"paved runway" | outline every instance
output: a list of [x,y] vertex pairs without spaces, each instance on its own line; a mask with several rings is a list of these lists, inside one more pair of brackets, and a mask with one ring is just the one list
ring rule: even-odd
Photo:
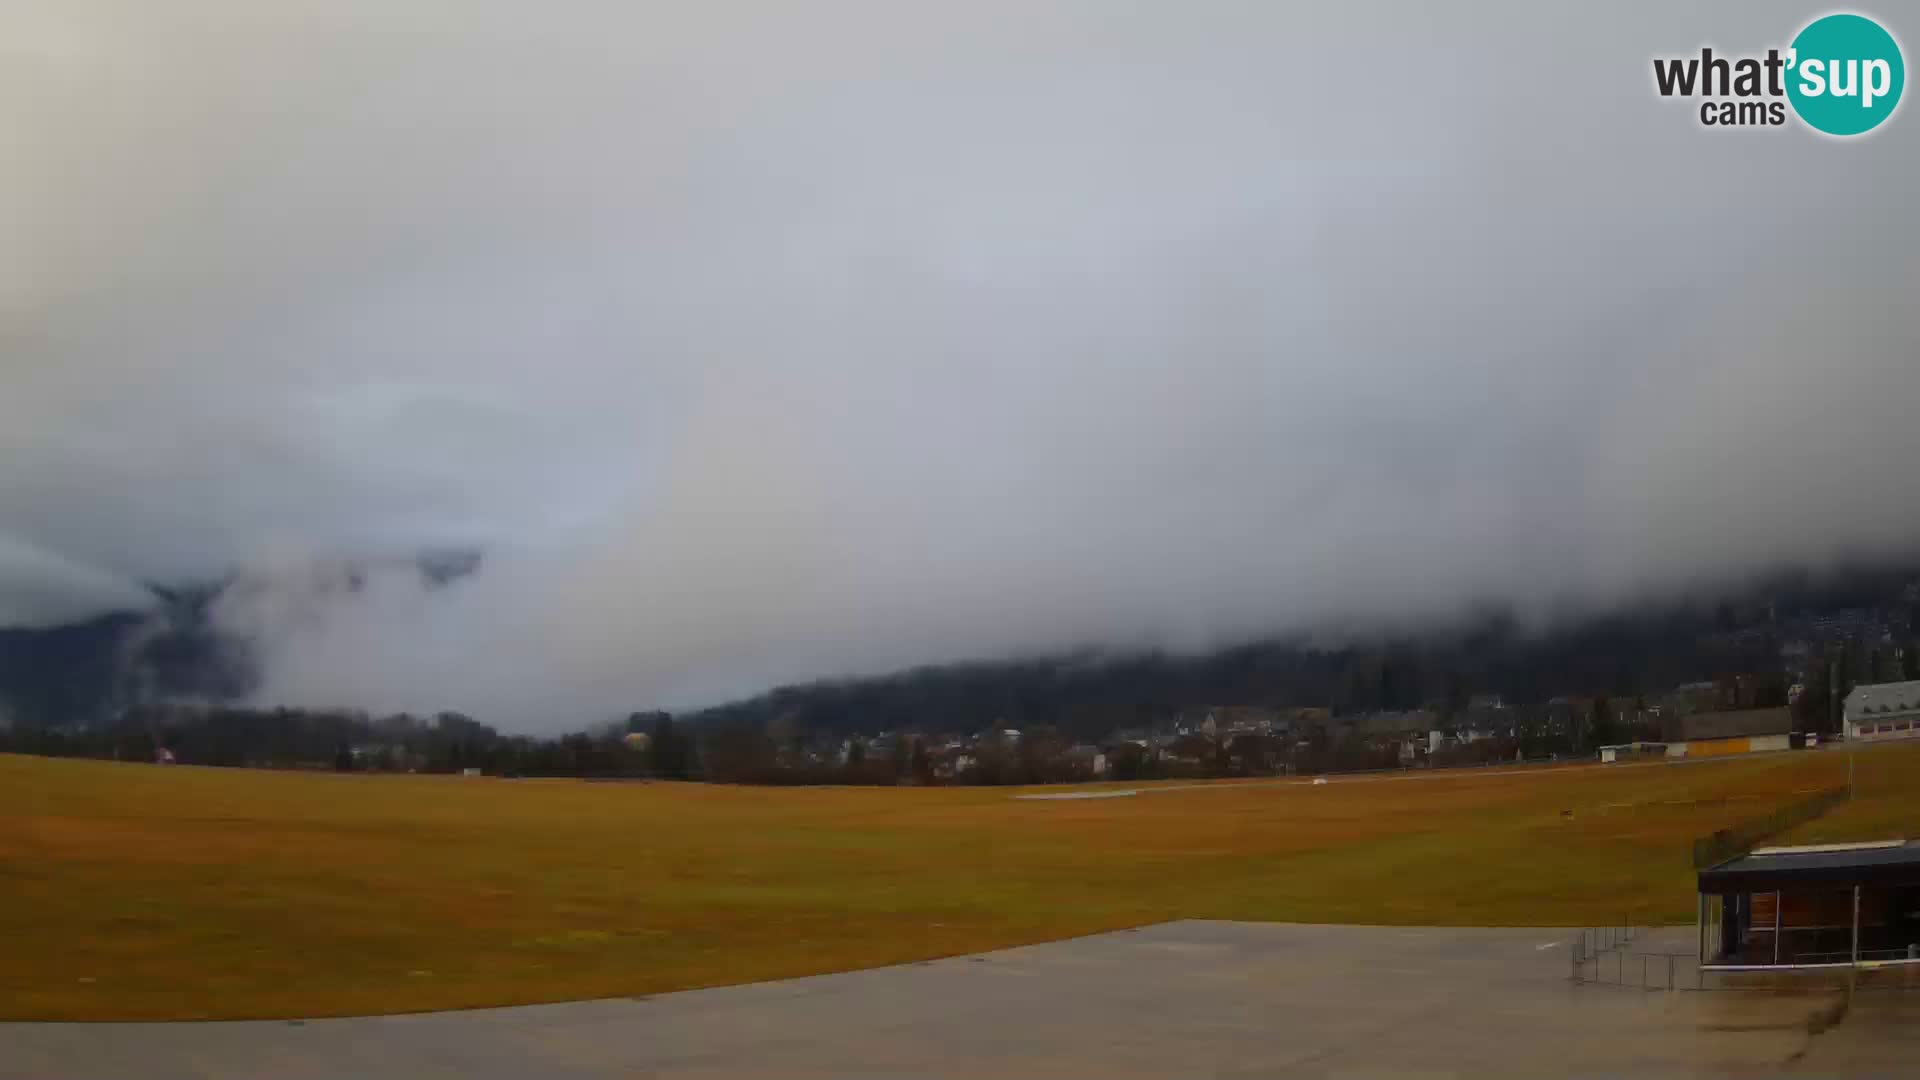
[[[385,1018],[189,1024],[0,1024],[0,1078],[148,1080],[187,1078],[478,1078],[979,1076],[1038,1077],[1631,1075],[1639,1077],[1787,1069],[1901,1074],[1911,1041],[1881,1039],[1875,1029],[1914,1030],[1904,995],[1878,998],[1879,1018],[1813,1035],[1806,1019],[1823,1002],[1800,995],[1652,992],[1569,982],[1566,930],[1379,928],[1190,921],[923,964],[655,997]],[[1668,934],[1670,947],[1690,947],[1691,929]]]

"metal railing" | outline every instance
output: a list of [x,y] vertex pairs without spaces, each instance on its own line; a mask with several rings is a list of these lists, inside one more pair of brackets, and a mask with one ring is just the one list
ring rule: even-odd
[[1584,928],[1573,944],[1577,955],[1589,956],[1631,944],[1635,934],[1635,928],[1624,920],[1620,924],[1611,926]]
[[[1920,962],[1920,952],[1911,947],[1891,949],[1863,949],[1858,951],[1857,958],[1861,963],[1915,960]],[[1823,952],[1799,953],[1794,955],[1794,962],[1816,964],[1849,964],[1857,957],[1849,949]]]
[[1920,956],[1907,949],[1863,949],[1854,963],[1852,951],[1797,954],[1791,964],[1702,963],[1696,952],[1634,947],[1639,933],[1629,925],[1583,929],[1570,943],[1570,978],[1573,983],[1618,987],[1648,991],[1678,991],[1774,992],[1782,985],[1778,979],[1814,979],[1843,977],[1847,989],[1895,992],[1920,992]]
[[1700,990],[1705,988],[1698,957],[1693,953],[1633,948],[1637,930],[1630,925],[1624,925],[1583,929],[1571,943],[1570,976],[1572,982],[1613,985],[1652,991]]

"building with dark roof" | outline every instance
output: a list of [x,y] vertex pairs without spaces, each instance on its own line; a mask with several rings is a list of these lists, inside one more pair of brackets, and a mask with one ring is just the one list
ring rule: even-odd
[[1663,724],[1668,757],[1702,757],[1788,749],[1797,746],[1792,733],[1793,722],[1790,709],[1783,706],[1776,708],[1697,712],[1667,717]]
[[1710,970],[1920,965],[1920,844],[1891,840],[1867,843],[1761,848],[1698,871],[1701,962]]
[[1788,735],[1792,729],[1791,710],[1783,706],[1774,708],[1705,712],[1698,712],[1676,718],[1681,740],[1690,742],[1709,740],[1762,736]]

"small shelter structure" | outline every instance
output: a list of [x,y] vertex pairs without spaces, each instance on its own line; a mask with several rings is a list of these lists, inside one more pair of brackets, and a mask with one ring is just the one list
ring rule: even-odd
[[1920,964],[1920,844],[1898,839],[1862,843],[1760,848],[1697,871],[1701,966],[1706,970],[1728,971],[1833,968]]

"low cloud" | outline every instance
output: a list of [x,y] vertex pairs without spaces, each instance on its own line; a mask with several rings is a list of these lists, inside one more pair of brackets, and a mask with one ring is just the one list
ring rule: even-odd
[[[0,118],[14,165],[1,174],[0,300],[0,621],[40,621],[131,602],[130,581],[236,578],[216,617],[260,649],[266,701],[469,711],[512,728],[556,730],[608,712],[706,702],[787,680],[1086,645],[1194,647],[1317,624],[1441,619],[1490,602],[1542,618],[1777,566],[1907,552],[1920,520],[1908,477],[1920,453],[1910,376],[1920,349],[1912,118],[1853,143],[1787,130],[1711,132],[1651,89],[1651,56],[1780,44],[1807,14],[1790,5],[1733,4],[1680,11],[1354,5],[1307,13],[1268,5],[741,5],[582,4],[536,17],[521,5],[223,4],[157,14],[138,4],[0,16]],[[479,572],[441,589],[391,561],[342,586],[347,566],[450,545],[486,551]]]
[[0,531],[0,628],[53,626],[110,611],[144,611],[154,607],[154,595],[138,583],[107,570],[79,563],[20,541]]

